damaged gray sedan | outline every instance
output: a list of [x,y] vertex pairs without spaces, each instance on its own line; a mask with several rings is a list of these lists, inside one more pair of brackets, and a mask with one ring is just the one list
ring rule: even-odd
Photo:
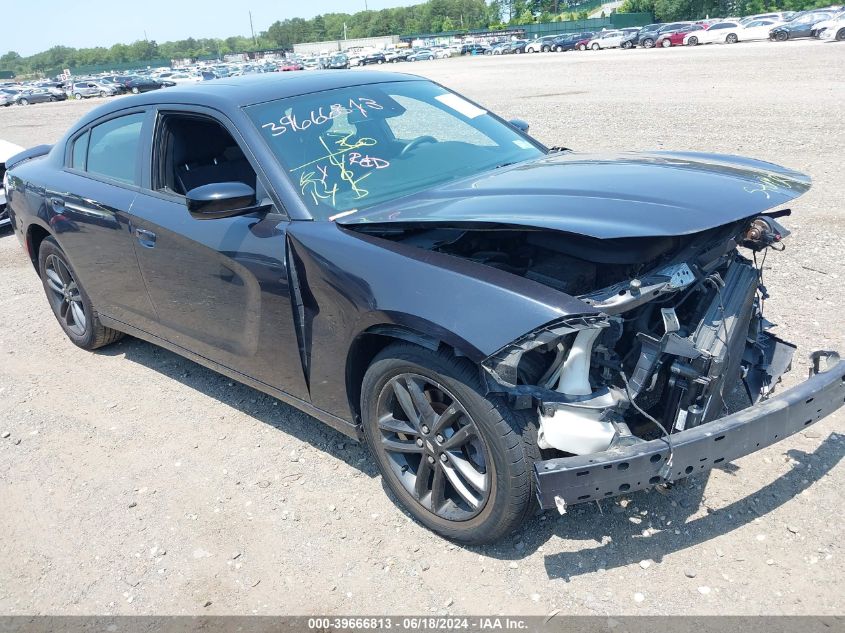
[[[10,159],[5,180],[11,224],[41,277],[49,304],[71,341],[87,350],[109,344],[126,333],[151,341],[279,398],[368,445],[385,481],[401,504],[426,527],[462,543],[498,540],[519,526],[535,504],[559,510],[673,481],[718,466],[790,436],[844,405],[845,365],[834,352],[814,352],[810,378],[782,394],[775,390],[796,348],[774,334],[764,312],[763,262],[769,252],[783,250],[788,203],[809,189],[808,177],[769,163],[720,155],[663,152],[593,155],[546,147],[528,135],[524,122],[508,122],[438,84],[399,73],[311,73],[284,78],[244,77],[130,97],[90,112],[56,146],[35,148]],[[727,402],[742,382],[750,406],[730,414]]]

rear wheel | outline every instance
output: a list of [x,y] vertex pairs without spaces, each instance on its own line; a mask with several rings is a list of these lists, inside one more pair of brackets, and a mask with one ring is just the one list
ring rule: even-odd
[[138,87],[132,87],[131,90],[132,94],[137,94],[140,92]]
[[695,46],[699,44],[698,39],[696,36],[692,36],[688,38],[687,45],[691,46]]
[[24,98],[23,97],[20,101],[20,104],[24,106],[29,105],[29,103],[28,99]]
[[787,41],[789,37],[788,33],[783,31],[778,31],[775,36],[775,40],[780,42]]
[[91,350],[113,343],[123,337],[123,333],[103,326],[75,272],[57,242],[51,237],[46,237],[41,244],[38,256],[39,270],[45,292],[49,303],[60,325],[70,340],[76,345],[84,349]]
[[593,43],[591,47],[592,50],[596,51],[600,49],[600,45],[597,43]]
[[107,92],[103,90],[101,90],[99,94],[99,96],[103,98],[107,96]]
[[661,42],[661,46],[664,48],[671,47],[672,45],[671,41],[668,39],[666,39]]
[[563,46],[559,45],[558,44],[555,48],[555,51],[559,52],[563,52]]
[[654,47],[655,43],[654,39],[650,38],[644,38],[641,43],[643,47],[649,49],[653,47]]
[[725,42],[729,44],[734,44],[738,42],[738,37],[735,33],[731,33],[727,35]]
[[836,37],[835,36],[836,41],[845,41],[845,28],[838,30]]
[[625,41],[621,44],[621,48],[626,49],[631,49],[632,47],[632,42],[630,41]]
[[365,374],[362,386],[362,417],[364,434],[385,482],[404,508],[426,527],[448,538],[467,544],[487,543],[502,538],[520,525],[532,507],[533,463],[538,454],[534,422],[529,414],[510,410],[503,400],[485,395],[479,380],[477,367],[444,351],[435,352],[405,343],[397,343],[386,348],[376,357]]

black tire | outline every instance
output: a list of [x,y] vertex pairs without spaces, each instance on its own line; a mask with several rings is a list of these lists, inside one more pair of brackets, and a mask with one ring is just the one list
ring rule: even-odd
[[841,28],[837,33],[835,37],[836,42],[837,41],[845,41],[845,28]]
[[598,43],[594,43],[591,45],[591,49],[594,51],[600,50],[600,46]]
[[[46,237],[41,243],[38,254],[38,268],[47,299],[61,327],[70,340],[79,347],[88,350],[93,350],[115,342],[123,337],[123,333],[104,326],[100,322],[98,315],[76,273],[58,243],[51,237]],[[69,282],[65,284],[68,289],[73,283],[78,294],[69,289],[68,293],[78,298],[74,301],[63,300],[60,293],[51,284],[56,278],[52,275],[57,262],[62,264],[69,275]],[[72,302],[76,304],[84,316],[84,324],[80,324],[73,316],[78,313],[71,307]]]
[[725,42],[728,44],[734,44],[738,42],[738,37],[735,33],[731,33],[726,36],[726,38]]
[[138,87],[132,87],[131,90],[132,94],[139,94],[140,91]]
[[691,46],[695,46],[698,45],[698,38],[695,36],[690,36],[687,41],[687,45]]
[[787,41],[789,39],[789,35],[788,33],[783,31],[780,31],[776,33],[775,38],[776,41],[781,42]]
[[551,51],[551,47],[549,45],[545,45],[541,48],[541,52],[549,52]]
[[662,41],[661,45],[663,48],[667,48],[672,46],[672,42],[667,38]]
[[649,49],[654,47],[655,43],[654,39],[652,38],[644,38],[641,43],[644,48]]
[[[435,352],[405,343],[388,345],[374,360],[363,378],[361,404],[364,436],[385,482],[402,506],[427,528],[449,539],[465,544],[489,543],[502,538],[520,526],[534,507],[533,462],[540,457],[536,439],[536,422],[532,413],[510,410],[502,399],[485,395],[479,380],[478,368],[465,359],[458,359],[445,350]],[[410,398],[409,381],[424,387],[417,392],[432,413],[453,412],[450,421],[438,432],[406,414],[397,396],[396,383]],[[473,477],[484,478],[484,492],[466,485],[473,478],[457,477],[471,463]],[[481,495],[474,508],[452,483],[457,478],[467,491]],[[455,450],[445,448],[459,433],[472,439]],[[436,505],[433,501],[435,486],[442,492],[443,503],[433,510],[422,504]],[[384,442],[402,442],[403,451],[388,451]],[[417,473],[424,473],[423,494],[416,493]],[[393,425],[411,431],[398,433],[384,427]],[[436,393],[446,397],[436,400]],[[479,473],[478,461],[483,464]]]
[[563,52],[563,47],[562,45],[558,45],[555,47],[555,51],[558,52]]
[[625,41],[621,44],[621,48],[626,49],[631,49],[633,45],[631,41]]
[[20,101],[20,105],[26,106],[29,105],[29,101],[25,98],[22,98]]

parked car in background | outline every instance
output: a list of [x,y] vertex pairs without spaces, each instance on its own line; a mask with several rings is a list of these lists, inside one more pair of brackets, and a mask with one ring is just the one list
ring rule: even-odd
[[55,95],[45,90],[28,88],[15,92],[12,96],[12,104],[26,106],[26,105],[64,100],[67,98],[66,95]]
[[557,52],[563,52],[575,49],[580,42],[584,42],[585,43],[595,36],[595,32],[582,32],[559,36],[553,41],[553,50]]
[[705,27],[699,24],[689,24],[677,30],[661,34],[656,41],[655,45],[663,48],[683,45],[685,36],[690,33],[699,32],[706,30]]
[[372,52],[365,55],[361,58],[360,65],[381,64],[385,63],[386,59],[384,53],[380,52]]
[[806,11],[798,14],[788,21],[775,27],[770,31],[769,36],[771,40],[781,42],[793,39],[814,37],[816,29],[816,25],[831,19],[837,13],[833,11]]
[[660,25],[653,31],[648,31],[640,36],[640,44],[644,48],[653,48],[656,44],[657,40],[662,36],[679,30],[690,24],[690,22],[674,22]]
[[769,38],[771,30],[781,23],[768,19],[762,19],[749,22],[735,31],[730,31],[726,37],[726,43],[735,43],[739,41],[746,41],[765,40]]
[[161,83],[153,79],[139,75],[128,75],[126,76],[115,76],[115,81],[119,83],[123,86],[130,92],[134,94],[144,93],[162,88]]
[[530,53],[547,52],[551,50],[554,40],[558,37],[555,35],[549,35],[537,38],[529,42],[525,45],[524,52]]
[[510,47],[510,42],[501,42],[494,45],[490,48],[486,50],[484,54],[489,55],[500,55],[504,54],[505,50]]
[[819,31],[818,36],[820,40],[829,41],[845,41],[845,14],[840,14],[840,17],[826,21],[824,24],[824,28],[819,27]]
[[813,33],[813,37],[820,38],[822,32],[832,25],[840,20],[840,19],[845,18],[845,9],[836,10],[831,17],[823,20],[814,24]]
[[401,62],[406,61],[408,56],[412,51],[408,49],[398,50],[385,51],[384,53],[386,61],[392,63],[397,63]]
[[460,51],[460,55],[474,55],[484,54],[488,48],[483,45],[478,43],[471,44],[465,44],[461,46]]
[[94,97],[104,97],[113,96],[117,94],[116,90],[107,84],[91,81],[83,81],[73,83],[68,91],[69,95],[78,100],[80,99]]
[[347,69],[350,67],[349,62],[349,58],[344,54],[336,54],[329,58],[326,65],[326,69]]
[[693,46],[701,44],[722,43],[726,43],[726,39],[730,33],[735,32],[739,27],[738,23],[734,22],[718,22],[710,26],[706,30],[686,32],[683,39],[683,44]]
[[574,45],[574,48],[580,51],[584,51],[587,50],[588,45],[593,39],[597,34],[592,35],[576,41]]
[[755,21],[762,20],[769,20],[775,22],[784,22],[793,18],[797,13],[793,11],[788,11],[786,12],[772,12],[753,15],[742,18],[739,22],[740,26],[744,27]]
[[428,49],[420,49],[407,56],[407,62],[426,61],[435,59],[435,53]]
[[[7,229],[11,223],[7,210],[6,203],[6,197],[4,185],[5,179],[4,180],[6,160],[25,150],[24,148],[4,140],[0,139],[0,231]],[[0,90],[0,105],[3,105],[3,99],[8,95]]]
[[7,107],[13,105],[13,99],[14,93],[5,91],[0,88],[0,107]]
[[596,50],[619,47],[625,38],[625,33],[620,30],[609,30],[597,34],[593,39],[588,42],[587,47],[592,50]]
[[657,31],[665,24],[662,23],[656,23],[642,26],[637,32],[630,35],[621,43],[621,48],[633,48],[639,46],[646,48],[650,48],[654,46]]

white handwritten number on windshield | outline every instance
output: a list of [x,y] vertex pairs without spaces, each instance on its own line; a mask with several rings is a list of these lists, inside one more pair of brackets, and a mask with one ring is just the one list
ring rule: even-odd
[[[312,110],[308,116],[300,121],[293,113],[284,115],[276,122],[270,122],[260,125],[265,129],[269,129],[272,136],[278,136],[284,134],[288,131],[299,132],[307,129],[314,125],[323,125],[340,116],[347,115],[357,110],[364,118],[368,117],[368,110],[383,110],[382,106],[375,101],[366,97],[350,98],[347,106],[337,103],[326,106],[322,106],[315,110]],[[324,111],[328,106],[328,112]]]

